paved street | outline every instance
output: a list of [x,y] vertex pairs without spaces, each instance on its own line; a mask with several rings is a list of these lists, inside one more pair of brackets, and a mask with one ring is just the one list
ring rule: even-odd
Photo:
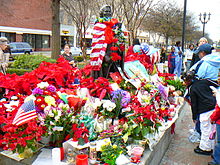
[[193,149],[199,144],[193,144],[188,141],[188,137],[189,135],[188,130],[193,127],[193,123],[191,117],[191,110],[188,104],[187,103],[181,113],[179,122],[176,124],[175,133],[168,150],[167,151],[160,165],[207,165],[210,160],[211,162],[211,157],[209,156],[202,156],[194,153]]

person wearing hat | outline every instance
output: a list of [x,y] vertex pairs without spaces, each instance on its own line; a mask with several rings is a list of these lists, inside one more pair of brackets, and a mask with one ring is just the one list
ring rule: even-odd
[[9,57],[8,55],[4,54],[4,52],[8,47],[8,41],[6,37],[0,37],[0,72],[3,72],[1,73],[6,74],[6,69],[8,65]]
[[[200,79],[209,79],[215,81],[219,80],[218,79],[218,75],[220,67],[220,53],[216,52],[212,53],[213,48],[209,43],[208,45],[207,43],[202,45],[194,52],[197,53],[198,53],[200,60],[189,69],[192,70],[196,70],[197,67],[197,70],[196,77]],[[198,68],[199,66],[199,70]]]
[[215,97],[213,95],[212,91],[210,87],[211,86],[217,87],[218,86],[217,82],[219,69],[220,69],[220,54],[218,53],[212,53],[212,46],[208,44],[203,44],[198,48],[196,53],[198,53],[200,60],[194,65],[190,68],[190,70],[195,72],[195,77],[194,81],[191,86],[190,91],[190,92],[192,115],[193,120],[196,124],[196,120],[199,116],[200,127],[201,131],[201,138],[200,143],[198,147],[194,149],[194,152],[198,154],[206,155],[210,155],[212,154],[212,150],[214,146],[214,140],[210,140],[209,137],[212,131],[212,125],[210,119],[210,117],[214,110],[216,103]]
[[[194,52],[192,58],[190,65],[191,68],[194,64],[195,64],[200,60],[199,55],[195,52]],[[208,41],[205,37],[203,37],[201,38],[200,39],[197,46],[198,46],[194,51],[196,51],[199,47],[200,46],[209,42]]]

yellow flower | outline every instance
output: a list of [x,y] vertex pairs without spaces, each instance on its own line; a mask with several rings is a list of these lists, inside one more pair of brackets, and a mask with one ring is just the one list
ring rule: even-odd
[[165,110],[164,106],[162,109],[161,107],[161,110]]
[[45,102],[49,105],[51,105],[56,106],[55,102],[56,102],[54,98],[51,96],[46,96],[45,98]]
[[113,145],[113,148],[116,149],[117,147],[117,145]]
[[106,145],[110,145],[112,143],[110,141],[106,143]]

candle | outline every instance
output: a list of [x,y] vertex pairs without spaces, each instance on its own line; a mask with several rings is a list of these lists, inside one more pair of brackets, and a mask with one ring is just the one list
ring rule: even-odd
[[59,161],[59,162],[63,160],[64,158],[64,150],[61,146],[61,148],[53,148],[52,151],[52,160],[55,162]]
[[76,158],[76,165],[88,165],[88,155],[77,155]]

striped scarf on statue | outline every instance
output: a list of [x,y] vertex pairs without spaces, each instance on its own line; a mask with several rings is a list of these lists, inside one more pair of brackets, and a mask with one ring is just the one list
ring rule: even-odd
[[106,25],[102,23],[96,23],[93,29],[92,49],[90,56],[90,63],[92,67],[92,70],[98,71],[100,70],[102,65],[103,59],[105,55],[107,47],[107,43],[105,41],[105,35]]

